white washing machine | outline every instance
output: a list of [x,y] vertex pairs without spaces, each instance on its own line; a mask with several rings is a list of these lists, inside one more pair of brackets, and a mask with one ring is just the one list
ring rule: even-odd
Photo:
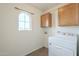
[[59,36],[49,37],[48,42],[48,46],[49,46],[48,50],[49,56],[76,56],[77,54],[77,37],[73,35],[74,36]]

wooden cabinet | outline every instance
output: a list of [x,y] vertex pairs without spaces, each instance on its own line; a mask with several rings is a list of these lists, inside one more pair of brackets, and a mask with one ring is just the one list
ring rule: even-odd
[[52,25],[52,17],[50,13],[47,13],[41,16],[41,27],[51,27]]
[[58,10],[59,21],[58,22],[59,26],[75,26],[79,25],[79,4],[69,4],[67,5],[66,5],[62,7],[61,6]]
[[77,7],[77,13],[76,11],[77,15],[78,24],[79,26],[79,4],[78,2],[76,9]]

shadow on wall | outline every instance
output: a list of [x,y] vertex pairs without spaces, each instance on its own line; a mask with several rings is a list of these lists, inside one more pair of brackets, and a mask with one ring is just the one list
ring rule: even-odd
[[79,56],[79,33],[77,36],[78,39],[77,40],[77,56]]

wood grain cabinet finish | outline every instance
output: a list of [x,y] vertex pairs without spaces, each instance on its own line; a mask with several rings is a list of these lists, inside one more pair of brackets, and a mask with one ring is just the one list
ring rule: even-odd
[[76,9],[77,7],[77,13],[76,11],[77,15],[78,24],[79,26],[79,4],[78,2]]
[[50,13],[47,13],[41,16],[41,26],[42,28],[47,27],[51,27],[52,25],[52,17]]
[[59,21],[58,22],[59,26],[78,26],[79,24],[79,4],[74,4],[76,3],[72,4],[69,4],[59,8],[58,11]]

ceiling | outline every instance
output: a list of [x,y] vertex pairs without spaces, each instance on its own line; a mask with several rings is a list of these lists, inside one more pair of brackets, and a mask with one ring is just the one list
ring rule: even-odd
[[31,5],[41,10],[42,11],[44,11],[48,9],[53,8],[63,3],[29,3],[29,5]]

